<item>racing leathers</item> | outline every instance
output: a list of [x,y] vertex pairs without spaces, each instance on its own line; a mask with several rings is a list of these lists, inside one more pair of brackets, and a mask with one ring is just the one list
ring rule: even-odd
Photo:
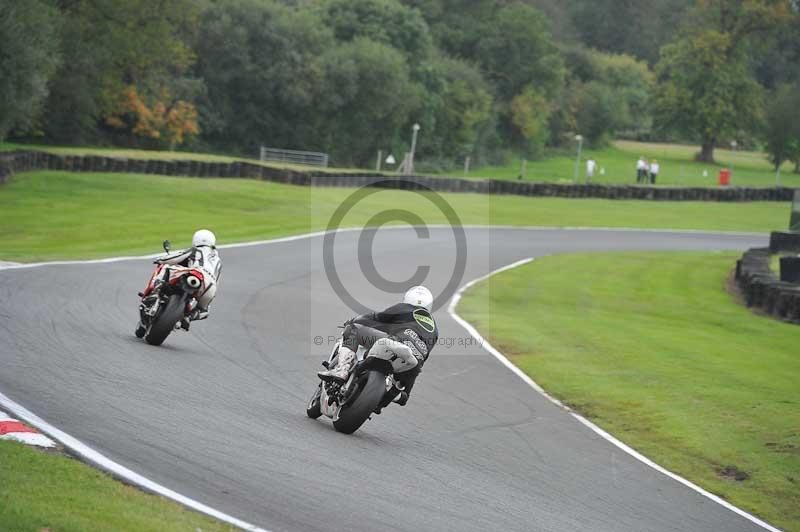
[[165,280],[166,270],[162,265],[178,265],[186,267],[199,269],[203,274],[203,285],[200,292],[196,297],[197,305],[189,317],[193,320],[204,319],[208,316],[208,309],[216,294],[218,278],[221,272],[221,259],[215,247],[211,246],[200,246],[191,248],[158,259],[154,261],[157,266],[145,290],[141,295],[143,300],[151,293],[157,284]]
[[399,394],[398,404],[404,405],[424,364],[438,340],[438,328],[430,312],[424,308],[405,303],[398,303],[381,312],[364,314],[346,323],[343,335],[342,345],[339,349],[336,366],[330,370],[318,372],[318,376],[324,380],[346,380],[356,360],[355,353],[360,345],[370,349],[377,339],[366,333],[359,334],[359,328],[352,326],[356,324],[375,329],[388,335],[389,341],[396,342],[397,351],[409,350],[414,358],[410,358],[409,369],[394,374],[395,378],[400,387],[387,395],[379,408],[386,406]]

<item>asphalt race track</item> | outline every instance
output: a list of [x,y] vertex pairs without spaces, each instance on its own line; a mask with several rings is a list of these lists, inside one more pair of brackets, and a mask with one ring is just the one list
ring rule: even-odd
[[[190,333],[174,332],[159,349],[134,338],[137,297],[151,269],[150,260],[48,266],[0,271],[0,391],[57,427],[144,476],[238,518],[272,530],[632,531],[749,531],[761,528],[622,452],[545,399],[479,347],[465,345],[469,335],[441,308],[435,313],[442,337],[453,340],[434,351],[406,408],[391,406],[351,437],[336,433],[327,419],[309,420],[303,410],[316,384],[315,374],[339,323],[355,314],[340,301],[325,277],[321,236],[271,244],[225,249],[220,291],[208,321],[194,324]],[[729,234],[621,231],[490,229],[467,229],[467,263],[463,283],[522,258],[571,251],[698,249],[739,249],[766,244],[766,237]],[[396,282],[410,277],[419,264],[433,265],[426,283],[436,293],[450,280],[455,254],[451,230],[438,227],[422,240],[410,228],[377,231],[372,252],[379,273]],[[334,260],[344,286],[362,303],[382,308],[395,301],[364,281],[357,258],[359,232],[338,233]]]

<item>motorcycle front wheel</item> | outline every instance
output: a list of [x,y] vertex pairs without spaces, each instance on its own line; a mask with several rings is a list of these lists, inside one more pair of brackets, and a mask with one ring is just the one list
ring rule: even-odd
[[338,418],[333,423],[335,430],[342,433],[351,434],[357,430],[370,416],[378,406],[384,396],[386,389],[386,374],[373,370],[367,372],[360,380],[360,390],[355,398],[341,409]]
[[321,383],[317,388],[314,394],[308,403],[306,412],[308,417],[312,419],[318,419],[321,415],[321,406],[320,402],[321,398]]
[[157,346],[162,344],[173,330],[176,323],[184,316],[185,304],[184,298],[177,294],[170,296],[169,300],[162,308],[154,318],[144,337],[145,340],[148,344]]

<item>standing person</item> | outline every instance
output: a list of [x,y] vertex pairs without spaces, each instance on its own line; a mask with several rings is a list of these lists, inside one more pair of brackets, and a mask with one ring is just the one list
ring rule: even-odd
[[593,177],[597,167],[597,162],[592,158],[588,158],[586,165],[586,182],[591,183]]
[[637,171],[636,176],[636,180],[638,184],[644,181],[646,177],[646,172],[647,164],[643,156],[640,156],[636,164],[636,169]]
[[660,170],[660,167],[657,161],[658,160],[653,160],[653,161],[650,165],[650,183],[655,185],[657,177]]

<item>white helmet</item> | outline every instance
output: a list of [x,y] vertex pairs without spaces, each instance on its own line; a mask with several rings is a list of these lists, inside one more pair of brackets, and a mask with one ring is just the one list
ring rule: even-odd
[[423,286],[414,286],[405,293],[403,303],[409,304],[425,308],[430,312],[433,301],[433,296],[429,289]]
[[216,243],[216,238],[213,232],[206,229],[202,229],[195,232],[192,239],[192,246],[197,247],[206,246],[215,247]]

